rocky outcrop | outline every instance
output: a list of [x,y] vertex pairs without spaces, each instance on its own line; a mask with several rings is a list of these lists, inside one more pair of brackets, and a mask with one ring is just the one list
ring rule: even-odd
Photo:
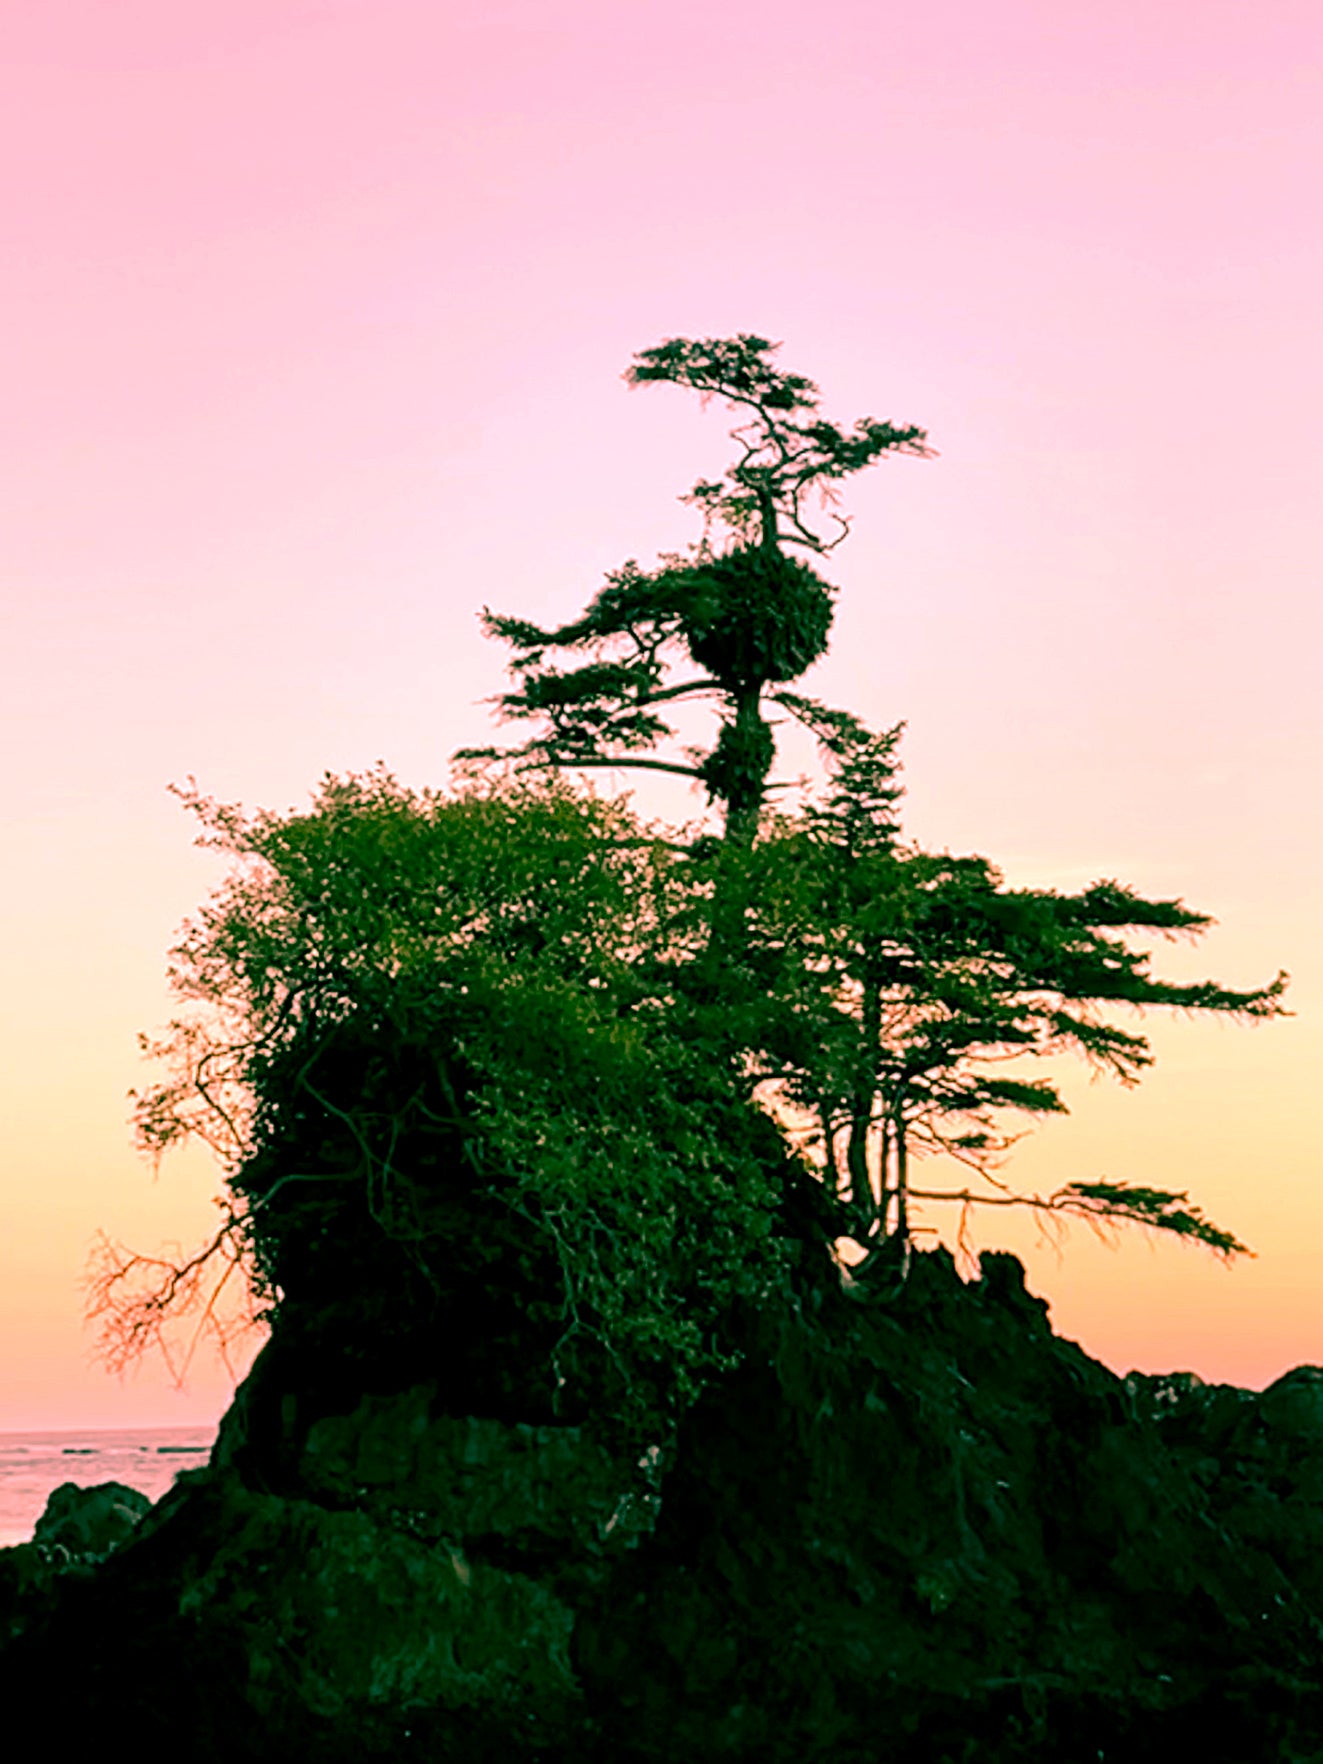
[[151,1502],[141,1491],[113,1481],[85,1488],[71,1482],[60,1485],[51,1493],[29,1543],[0,1550],[0,1645],[50,1613],[58,1603],[61,1583],[71,1576],[86,1575],[130,1539],[142,1517],[151,1510]]
[[[1301,1367],[1259,1397],[1183,1376],[1119,1379],[1053,1332],[1013,1257],[985,1256],[980,1279],[964,1283],[942,1251],[914,1257],[907,1280],[845,1288],[825,1263],[804,1279],[794,1306],[735,1320],[744,1360],[688,1413],[675,1437],[640,1455],[592,1424],[453,1411],[453,1378],[364,1379],[273,1337],[226,1420],[210,1467],[188,1473],[95,1573],[67,1577],[59,1600],[0,1656],[0,1695],[80,1744],[111,1721],[195,1757],[596,1761],[732,1760],[903,1764],[1142,1761],[1190,1751],[1206,1763],[1323,1758],[1323,1370]],[[77,1661],[79,1699],[59,1694]]]
[[983,1280],[963,1285],[942,1252],[916,1258],[905,1291],[888,1302],[823,1303],[765,1339],[722,1393],[694,1411],[665,1489],[655,1537],[617,1576],[610,1616],[578,1634],[581,1669],[614,1679],[613,1731],[632,1757],[826,1758],[911,1761],[1156,1759],[1187,1748],[1206,1760],[1323,1758],[1323,1596],[1316,1539],[1323,1510],[1303,1492],[1299,1398],[1283,1391],[1313,1388],[1317,1375],[1302,1369],[1263,1396],[1206,1392],[1189,1378],[1129,1385],[1050,1332],[1012,1257],[985,1257]]
[[140,1490],[112,1481],[85,1488],[69,1481],[54,1489],[34,1530],[33,1543],[48,1556],[70,1560],[102,1559],[127,1541],[152,1503]]

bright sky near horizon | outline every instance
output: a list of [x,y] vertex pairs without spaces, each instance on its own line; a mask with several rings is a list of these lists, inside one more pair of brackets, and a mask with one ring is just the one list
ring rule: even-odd
[[[833,651],[806,685],[879,725],[906,718],[907,830],[927,845],[991,856],[1014,882],[1076,886],[1108,876],[1216,915],[1201,945],[1158,953],[1160,970],[1249,988],[1290,969],[1292,1019],[1257,1027],[1150,1020],[1158,1065],[1133,1093],[1070,1074],[1071,1113],[1020,1146],[1006,1174],[1029,1189],[1105,1176],[1183,1189],[1259,1253],[1228,1270],[1199,1250],[1127,1234],[1109,1249],[1077,1226],[1059,1253],[997,1217],[980,1239],[1020,1251],[1059,1328],[1109,1364],[1262,1385],[1296,1362],[1323,1362],[1323,1194],[1315,1117],[1323,1056],[1321,568],[1323,13],[1315,0],[931,0],[923,7],[886,0],[567,0],[440,7],[432,0],[52,0],[0,6],[0,169],[7,229],[0,326],[7,419],[0,434],[0,701],[6,737],[0,913],[0,1429],[211,1421],[230,1398],[224,1369],[200,1357],[183,1393],[152,1363],[121,1384],[91,1360],[79,1282],[97,1229],[145,1249],[202,1236],[220,1176],[199,1153],[150,1171],[131,1149],[125,1092],[146,1079],[135,1037],[167,1020],[166,950],[222,872],[165,786],[193,775],[207,795],[278,809],[305,803],[321,774],[385,763],[408,784],[444,784],[455,747],[488,739],[505,656],[477,627],[482,604],[539,619],[568,618],[624,559],[684,548],[700,527],[676,496],[730,459],[727,413],[668,386],[628,392],[620,377],[635,351],[670,336],[758,333],[784,342],[780,364],[819,382],[826,415],[924,424],[940,458],[886,462],[846,488],[855,530],[828,565],[841,590]],[[639,786],[640,808],[684,809]]]

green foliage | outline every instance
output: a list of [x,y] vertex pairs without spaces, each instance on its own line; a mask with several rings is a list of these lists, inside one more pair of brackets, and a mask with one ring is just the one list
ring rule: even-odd
[[[377,1233],[402,1249],[419,1293],[444,1285],[455,1257],[456,1192],[492,1202],[558,1270],[556,1344],[545,1377],[573,1383],[577,1371],[605,1353],[627,1404],[687,1401],[704,1372],[725,1362],[720,1320],[736,1297],[761,1295],[777,1280],[782,1256],[772,1228],[777,1194],[765,1127],[702,1046],[675,1033],[658,980],[678,952],[680,862],[621,808],[555,783],[489,780],[450,796],[410,792],[381,770],[363,777],[327,778],[310,812],[246,817],[191,794],[187,804],[238,868],[173,951],[173,987],[198,1008],[155,1048],[173,1070],[137,1104],[141,1141],[156,1152],[191,1133],[227,1145],[235,1238],[277,1317],[310,1264],[305,1250],[346,1185],[353,1191],[364,1268]],[[350,1083],[324,1089],[335,1046],[367,1049]]]
[[[825,553],[847,535],[849,522],[835,516],[840,532],[829,544],[804,524],[803,499],[813,485],[833,500],[835,483],[893,452],[928,455],[923,431],[862,418],[851,435],[815,416],[817,389],[809,379],[776,370],[770,359],[778,346],[754,336],[724,340],[673,339],[639,354],[625,376],[630,385],[669,381],[753,412],[753,422],[733,430],[741,455],[719,483],[700,482],[686,499],[705,513],[705,537],[688,559],[672,554],[650,575],[632,559],[616,572],[579,618],[553,629],[486,611],[485,628],[512,645],[517,688],[498,701],[508,719],[541,723],[543,730],[512,756],[529,767],[633,766],[689,776],[724,810],[726,838],[745,847],[754,837],[775,753],[774,736],[761,708],[765,693],[799,678],[826,651],[833,615],[833,589],[806,564],[785,554],[787,544]],[[721,720],[716,743],[679,759],[648,758],[651,750],[675,733],[656,707],[688,698],[715,699]],[[547,661],[551,651],[587,653],[590,659],[569,670]],[[670,684],[666,671],[679,662],[700,669],[698,676]],[[713,523],[725,528],[729,549],[713,551]],[[475,749],[467,757],[491,757],[495,749]]]
[[[496,1333],[521,1306],[531,1325],[505,1356],[571,1404],[603,1389],[643,1427],[675,1413],[732,1354],[726,1328],[741,1303],[788,1292],[787,1202],[804,1149],[831,1192],[804,1213],[822,1244],[850,1229],[868,1252],[911,1236],[910,1203],[1029,1205],[1043,1214],[1155,1226],[1233,1256],[1245,1247],[1176,1193],[1110,1181],[1072,1182],[1047,1197],[1014,1193],[995,1173],[1013,1138],[1003,1123],[1063,1113],[1062,1096],[1031,1062],[1068,1052],[1129,1085],[1152,1063],[1148,1041],[1109,1013],[1163,1007],[1255,1020],[1280,1015],[1285,976],[1253,991],[1161,980],[1135,937],[1198,934],[1211,922],[1178,900],[1150,901],[1112,880],[1075,893],[1010,887],[987,858],[922,852],[900,836],[899,725],[883,732],[791,688],[827,650],[835,590],[786,546],[823,554],[835,546],[806,525],[803,500],[892,453],[928,455],[923,431],[864,418],[849,433],[817,416],[817,386],[775,367],[771,342],[747,336],[669,340],[636,356],[628,383],[671,382],[749,412],[731,469],[687,496],[706,516],[703,543],[647,572],[629,560],[574,620],[551,628],[486,611],[486,629],[512,646],[515,684],[499,708],[534,732],[497,772],[495,749],[466,749],[467,781],[453,794],[408,791],[385,772],[325,780],[308,812],[247,814],[184,791],[184,801],[235,868],[172,952],[171,985],[187,1009],[152,1046],[167,1075],[137,1101],[139,1139],[150,1152],[199,1136],[223,1158],[229,1186],[218,1238],[182,1266],[151,1258],[112,1259],[93,1295],[125,1342],[150,1339],[181,1296],[212,1308],[198,1281],[212,1258],[242,1269],[277,1318],[298,1303],[354,1304],[363,1327],[418,1333],[477,1306]],[[693,830],[678,843],[557,775],[603,765],[651,768],[692,779],[725,814],[721,839]],[[765,813],[776,742],[767,706],[785,709],[818,738],[829,765],[826,785],[797,816]],[[701,698],[718,711],[713,744],[662,759],[671,706]],[[910,1176],[914,1155],[954,1159],[982,1186],[919,1190]]]
[[832,591],[805,563],[764,548],[738,550],[709,560],[686,574],[689,591],[680,626],[693,659],[729,691],[798,679],[825,651],[833,616]]
[[1112,1183],[1072,1184],[1046,1199],[1014,1195],[991,1175],[1013,1140],[998,1124],[1005,1113],[1033,1118],[1066,1110],[1056,1085],[1003,1064],[1071,1053],[1129,1085],[1153,1060],[1147,1038],[1106,1020],[1106,1007],[1197,1009],[1252,1021],[1280,1015],[1285,975],[1261,988],[1239,992],[1210,981],[1179,985],[1152,975],[1149,952],[1131,946],[1123,933],[1196,934],[1211,922],[1179,901],[1150,901],[1109,880],[1079,893],[1010,888],[986,858],[928,854],[902,841],[897,824],[899,727],[878,736],[848,716],[803,706],[816,720],[832,766],[822,802],[774,823],[754,855],[748,942],[767,987],[766,1027],[758,1071],[771,1092],[812,1120],[815,1154],[836,1190],[849,1197],[861,1242],[908,1230],[909,1200],[946,1198],[942,1191],[915,1191],[909,1177],[909,1154],[946,1154],[988,1181],[984,1192],[952,1191],[961,1204],[1027,1204],[1049,1211],[1133,1221],[1194,1238],[1227,1255],[1245,1247],[1169,1193]]
[[1208,1221],[1199,1207],[1189,1204],[1186,1190],[1175,1194],[1138,1185],[1101,1181],[1070,1183],[1054,1197],[1061,1210],[1073,1211],[1109,1224],[1129,1221],[1200,1241],[1225,1257],[1252,1252],[1232,1234]]
[[825,419],[796,420],[798,414],[817,411],[818,388],[810,379],[778,370],[770,360],[780,345],[745,333],[734,339],[673,339],[639,352],[624,378],[632,386],[667,381],[753,411],[753,421],[732,432],[741,446],[741,456],[718,483],[700,480],[684,500],[700,507],[710,528],[714,520],[729,529],[743,545],[756,541],[769,547],[791,542],[819,552],[831,549],[848,534],[849,522],[834,516],[840,532],[828,543],[804,524],[801,501],[815,484],[825,501],[834,500],[832,485],[892,452],[930,457],[923,429],[862,417],[849,434]]

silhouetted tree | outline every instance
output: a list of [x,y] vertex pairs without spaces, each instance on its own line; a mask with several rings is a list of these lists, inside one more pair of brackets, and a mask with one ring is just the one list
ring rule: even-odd
[[[787,546],[823,555],[847,536],[848,521],[833,515],[838,531],[829,541],[809,527],[803,504],[813,489],[833,500],[837,483],[889,454],[928,455],[924,430],[863,418],[848,432],[817,415],[818,387],[802,376],[782,372],[771,363],[778,345],[750,334],[730,339],[674,339],[639,353],[624,378],[634,386],[666,380],[750,412],[750,421],[733,431],[742,453],[719,482],[699,481],[683,500],[702,509],[706,536],[687,558],[667,555],[661,568],[647,573],[632,559],[616,572],[577,620],[548,630],[516,617],[484,613],[487,630],[511,644],[518,687],[498,700],[507,718],[541,723],[541,731],[513,755],[520,764],[547,767],[631,767],[665,771],[695,780],[722,810],[726,842],[747,850],[755,836],[774,755],[774,733],[763,711],[769,699],[804,717],[811,703],[783,691],[825,653],[833,616],[833,588]],[[716,702],[720,724],[715,744],[682,758],[656,758],[652,750],[673,734],[664,707],[698,697]],[[558,652],[590,658],[563,670],[548,659]],[[669,677],[675,665],[699,670],[677,682]],[[724,529],[724,546],[713,549],[712,529]]]
[[[781,817],[755,853],[756,884],[749,889],[751,957],[767,989],[769,1033],[756,1069],[789,1103],[813,1116],[817,1157],[833,1188],[849,1199],[856,1236],[864,1245],[910,1234],[910,1200],[1033,1207],[1042,1212],[1142,1223],[1190,1237],[1227,1256],[1246,1248],[1177,1193],[1109,1181],[1067,1183],[1049,1197],[1018,1195],[993,1174],[1013,1140],[998,1124],[1004,1114],[1035,1117],[1066,1112],[1056,1084],[1005,1068],[1006,1063],[1071,1052],[1128,1085],[1153,1061],[1148,1039],[1105,1020],[1108,1007],[1178,1009],[1255,1021],[1280,1015],[1285,975],[1259,989],[1235,990],[1210,981],[1182,984],[1154,977],[1149,956],[1126,941],[1133,933],[1199,934],[1212,922],[1179,901],[1151,901],[1110,880],[1077,893],[1009,888],[988,859],[928,854],[901,840],[897,818],[900,726],[878,735],[842,712],[819,716],[832,774],[821,800],[797,818]],[[940,1153],[959,1161],[984,1180],[981,1189],[915,1190],[910,1174],[914,1153]]]

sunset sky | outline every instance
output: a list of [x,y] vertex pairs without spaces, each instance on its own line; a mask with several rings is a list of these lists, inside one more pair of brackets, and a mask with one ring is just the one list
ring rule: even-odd
[[[385,763],[407,784],[444,784],[455,748],[491,739],[505,656],[479,632],[482,605],[544,621],[569,618],[621,562],[687,546],[701,526],[676,497],[729,462],[728,413],[671,387],[625,388],[633,352],[668,337],[757,333],[783,342],[780,365],[818,381],[826,415],[924,424],[939,458],[887,461],[847,487],[854,532],[825,569],[841,590],[833,650],[805,687],[881,726],[906,718],[907,830],[929,846],[991,856],[1013,882],[1074,887],[1108,876],[1214,914],[1216,930],[1157,958],[1164,973],[1254,987],[1289,969],[1293,1018],[1262,1026],[1151,1020],[1158,1065],[1133,1093],[1070,1073],[1071,1115],[1024,1142],[1006,1173],[1028,1189],[1105,1176],[1183,1190],[1258,1252],[1229,1270],[1199,1250],[1130,1233],[1108,1248],[1078,1226],[1058,1250],[997,1218],[982,1240],[1021,1252],[1058,1328],[1118,1371],[1179,1369],[1254,1386],[1323,1355],[1323,1186],[1317,1120],[1323,1058],[1321,532],[1323,13],[1316,0],[826,0],[809,7],[783,0],[48,0],[0,5],[0,178],[3,182],[0,705],[5,731],[0,927],[0,1429],[207,1422],[229,1401],[225,1369],[200,1356],[182,1393],[154,1363],[120,1383],[93,1361],[79,1283],[97,1230],[147,1250],[204,1233],[221,1177],[200,1152],[149,1169],[132,1149],[126,1091],[149,1080],[135,1037],[168,1019],[167,949],[221,874],[167,784],[269,809],[305,805],[321,774]],[[638,787],[638,807],[680,813],[698,804]]]

